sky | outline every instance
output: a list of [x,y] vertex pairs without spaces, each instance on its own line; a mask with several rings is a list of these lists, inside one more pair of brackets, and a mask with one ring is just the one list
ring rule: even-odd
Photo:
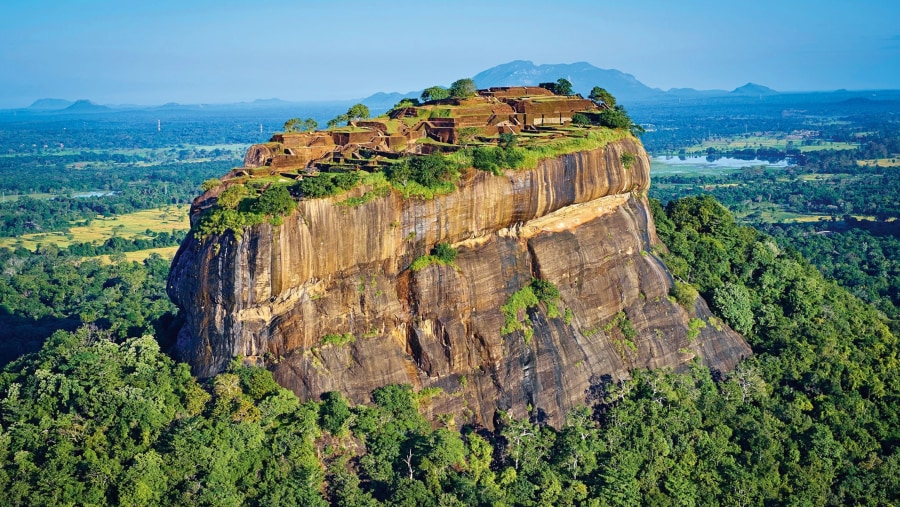
[[3,0],[0,4],[0,108],[24,107],[41,98],[87,99],[100,104],[228,103],[273,98],[292,101],[350,100],[381,91],[406,92],[453,81],[512,60],[529,60],[537,64],[588,62],[598,67],[628,72],[648,86],[662,88],[732,89],[751,81],[782,91],[900,89],[900,0],[628,0],[548,1],[458,0],[439,2],[375,1],[233,0]]

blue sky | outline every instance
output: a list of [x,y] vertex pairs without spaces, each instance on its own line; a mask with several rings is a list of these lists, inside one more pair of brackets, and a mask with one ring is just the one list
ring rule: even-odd
[[530,60],[538,64],[586,61],[598,67],[623,70],[650,86],[664,89],[682,87],[731,89],[751,81],[784,91],[900,88],[900,2],[893,0],[814,1],[802,0],[708,1],[704,0],[478,1],[458,0],[441,2],[168,0],[4,0],[0,6],[0,107],[22,107],[42,97],[91,100],[105,104],[222,103],[277,97],[286,100],[358,99],[378,91],[410,91],[471,76],[487,68],[513,60]]

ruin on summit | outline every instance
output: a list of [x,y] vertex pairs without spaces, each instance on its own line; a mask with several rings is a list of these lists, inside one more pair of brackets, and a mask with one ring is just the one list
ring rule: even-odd
[[396,107],[382,117],[348,122],[346,126],[331,129],[305,132],[287,132],[275,134],[268,143],[251,146],[245,158],[241,174],[277,174],[297,178],[320,171],[374,169],[408,154],[449,153],[470,145],[496,144],[501,134],[530,133],[550,139],[567,135],[564,129],[571,126],[575,114],[580,113],[590,119],[608,106],[602,103],[583,98],[579,95],[557,95],[545,88],[526,86],[498,87],[478,90],[473,97],[433,100],[423,104]]

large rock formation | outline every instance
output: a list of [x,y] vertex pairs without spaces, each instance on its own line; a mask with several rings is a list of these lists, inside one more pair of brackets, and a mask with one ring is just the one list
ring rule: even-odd
[[[687,311],[667,297],[673,278],[654,252],[660,247],[645,195],[649,182],[649,161],[638,141],[630,137],[602,148],[543,161],[533,170],[508,172],[500,177],[476,170],[467,171],[455,192],[429,200],[404,199],[396,192],[355,207],[335,205],[336,198],[301,200],[297,210],[279,226],[264,224],[247,229],[238,239],[230,232],[200,241],[191,235],[180,248],[172,267],[168,291],[185,318],[174,352],[202,377],[221,372],[235,356],[271,369],[277,381],[303,398],[316,398],[325,391],[340,390],[355,402],[368,402],[371,389],[391,383],[411,383],[415,388],[440,387],[444,393],[431,402],[435,412],[454,412],[458,418],[492,426],[494,412],[500,408],[522,417],[530,410],[559,425],[570,407],[585,403],[589,388],[604,375],[622,379],[632,368],[684,367],[697,356],[708,366],[727,371],[751,351],[742,338],[712,317],[701,298]],[[506,319],[501,307],[535,278],[554,283],[561,293],[555,309],[544,303],[519,312],[520,330],[501,335]],[[454,265],[434,264],[413,273],[408,266],[440,242],[451,243],[459,252]],[[623,166],[622,153],[638,154],[630,167]]]

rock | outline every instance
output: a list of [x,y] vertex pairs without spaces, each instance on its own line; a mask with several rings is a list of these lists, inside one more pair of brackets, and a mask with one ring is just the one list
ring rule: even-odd
[[[280,227],[264,224],[247,229],[238,240],[230,232],[200,241],[191,236],[183,243],[173,263],[167,290],[185,317],[173,354],[190,363],[195,374],[206,378],[224,370],[235,356],[270,369],[278,382],[305,399],[317,399],[325,391],[340,390],[356,403],[367,403],[372,389],[395,382],[443,389],[444,394],[431,400],[432,411],[457,413],[457,421],[470,421],[492,428],[496,409],[507,410],[519,418],[527,413],[560,426],[569,408],[586,402],[589,389],[603,374],[624,379],[632,368],[685,368],[696,357],[710,367],[728,371],[751,350],[739,335],[714,319],[701,299],[688,312],[667,297],[673,278],[654,251],[660,247],[645,195],[649,182],[649,159],[637,140],[627,138],[602,148],[543,161],[532,171],[510,171],[501,177],[474,170],[465,174],[456,192],[429,200],[404,199],[396,192],[353,208],[335,205],[333,198],[303,200]],[[529,285],[534,277],[552,283],[560,290],[555,313],[545,302],[517,314],[524,328],[501,335],[506,319],[501,309],[515,292]],[[434,264],[413,273],[409,265],[439,242],[450,243],[459,251],[454,265]],[[694,339],[687,339],[690,319],[702,319],[709,323]],[[350,344],[322,344],[325,335],[353,334]],[[622,153],[638,155],[629,169],[622,166]]]

